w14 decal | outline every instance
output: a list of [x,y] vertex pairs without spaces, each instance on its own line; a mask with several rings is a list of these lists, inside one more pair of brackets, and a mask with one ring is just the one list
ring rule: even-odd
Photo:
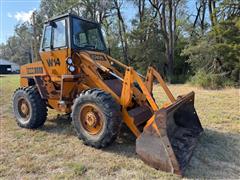
[[60,62],[59,58],[53,59],[49,58],[51,59],[47,59],[47,63],[49,67],[55,66],[59,65],[57,66],[60,66]]

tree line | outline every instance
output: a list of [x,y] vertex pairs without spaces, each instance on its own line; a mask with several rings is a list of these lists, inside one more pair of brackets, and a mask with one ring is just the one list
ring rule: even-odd
[[[42,32],[43,22],[50,18],[67,12],[71,12],[89,20],[95,21],[100,23],[104,32],[107,45],[111,48],[111,55],[123,62],[134,67],[141,73],[145,73],[149,65],[154,67],[171,83],[182,83],[189,81],[207,88],[216,88],[226,86],[239,86],[240,60],[240,4],[239,0],[155,0],[54,0],[41,0],[39,9],[35,12],[36,16],[36,31],[38,43],[38,50]],[[15,34],[8,38],[7,42],[0,45],[1,49],[0,53],[2,57],[8,59],[21,65],[27,63],[33,58],[33,51],[34,47],[31,24],[27,22],[23,22],[15,27]],[[125,8],[130,6],[135,9],[136,15],[129,21],[126,17],[128,14]]]

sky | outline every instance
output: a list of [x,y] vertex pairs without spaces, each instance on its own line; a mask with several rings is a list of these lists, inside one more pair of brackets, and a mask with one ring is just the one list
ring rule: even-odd
[[[18,24],[25,21],[29,21],[32,13],[34,10],[39,9],[40,4],[40,0],[0,0],[0,4],[1,8],[0,7],[1,24],[0,22],[1,30],[0,28],[1,32],[0,44],[5,43],[8,38],[9,37],[14,34],[14,27]],[[127,6],[129,7],[124,7],[123,12],[124,16],[127,20],[128,21],[135,16],[135,14],[134,9],[132,5]]]
[[1,28],[0,29],[1,33],[0,36],[0,43],[7,42],[5,41],[9,38],[8,37],[14,34],[14,28],[17,24],[25,21],[29,21],[32,13],[36,8],[37,10],[40,4],[40,0],[0,0],[0,14],[1,18],[0,23]]
[[[39,9],[40,4],[40,0],[0,0],[0,17],[1,15],[0,24],[0,44],[5,43],[8,38],[14,34],[14,27],[18,24],[25,21],[30,21],[30,19],[31,15],[34,10]],[[130,20],[134,17],[136,13],[136,9],[133,8],[133,5],[129,4],[131,5],[124,5],[127,6],[123,8],[123,15],[129,24],[130,24]],[[188,6],[193,7],[194,5],[193,0],[189,0],[188,5]]]

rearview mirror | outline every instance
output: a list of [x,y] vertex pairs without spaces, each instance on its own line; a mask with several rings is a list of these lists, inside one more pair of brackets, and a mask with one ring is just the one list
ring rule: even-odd
[[49,24],[51,27],[56,28],[57,27],[55,22],[54,21],[50,21]]

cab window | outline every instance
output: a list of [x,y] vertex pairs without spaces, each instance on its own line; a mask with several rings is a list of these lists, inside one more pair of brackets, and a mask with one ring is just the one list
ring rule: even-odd
[[57,48],[66,46],[66,34],[65,19],[58,21],[56,21],[54,26],[53,29],[53,48]]
[[73,23],[72,28],[73,26],[73,32],[72,37],[74,46],[84,49],[95,50],[106,51],[106,49],[104,41],[100,30],[100,26],[98,24],[75,18],[73,18]]
[[45,28],[43,40],[42,47],[44,49],[50,48],[51,40],[51,26],[46,26]]

